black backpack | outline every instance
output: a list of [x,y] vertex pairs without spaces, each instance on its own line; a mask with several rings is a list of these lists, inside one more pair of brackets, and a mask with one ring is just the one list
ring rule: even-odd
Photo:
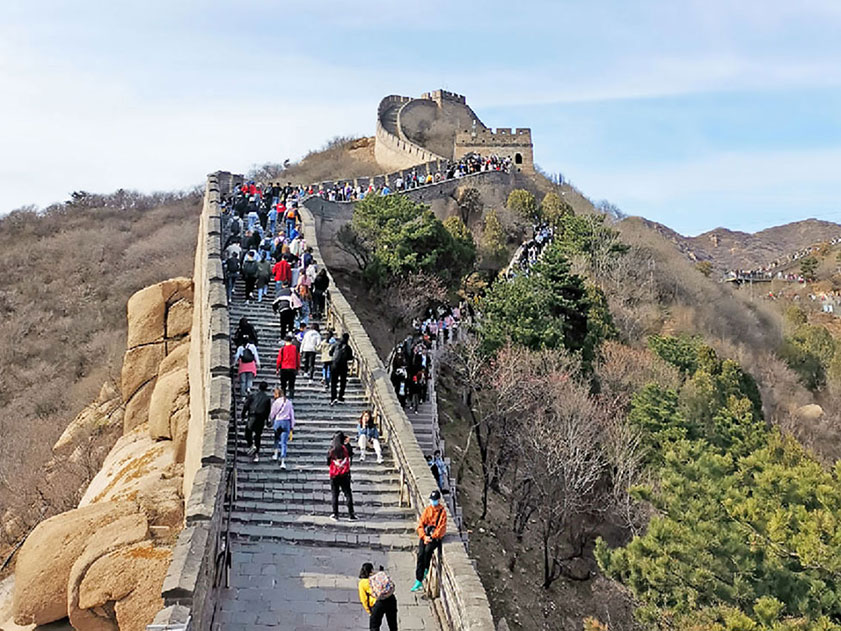
[[254,361],[255,359],[254,355],[250,348],[245,347],[242,354],[241,353],[240,360],[244,363],[249,363]]
[[234,275],[238,273],[239,269],[239,261],[235,256],[230,258],[226,259],[225,263],[227,275]]

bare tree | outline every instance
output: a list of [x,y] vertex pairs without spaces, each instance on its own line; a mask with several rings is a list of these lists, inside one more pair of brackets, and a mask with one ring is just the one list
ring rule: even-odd
[[584,385],[552,376],[549,381],[554,387],[551,404],[544,410],[537,412],[529,424],[529,431],[521,433],[521,475],[531,481],[536,516],[539,524],[544,560],[543,587],[547,588],[565,572],[565,562],[582,556],[594,529],[607,507],[604,482],[607,469],[607,461],[601,447],[601,440],[604,430],[604,416],[597,403],[589,395]]
[[391,327],[391,332],[394,342],[397,343],[397,331],[401,324],[406,324],[423,313],[430,306],[442,303],[447,299],[447,291],[439,277],[422,272],[418,272],[393,279],[385,289],[384,296],[388,308],[387,312]]

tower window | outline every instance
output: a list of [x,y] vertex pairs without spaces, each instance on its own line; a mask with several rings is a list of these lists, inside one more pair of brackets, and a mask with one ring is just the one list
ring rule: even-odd
[[515,164],[522,164],[523,161],[522,154],[518,153],[515,154],[515,158],[514,160]]

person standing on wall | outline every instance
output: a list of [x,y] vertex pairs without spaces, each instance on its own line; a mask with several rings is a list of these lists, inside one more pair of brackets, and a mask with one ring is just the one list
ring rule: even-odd
[[417,552],[416,579],[411,591],[415,592],[423,589],[423,581],[427,574],[434,553],[441,546],[443,538],[446,533],[447,516],[445,506],[441,500],[441,492],[435,489],[430,496],[430,505],[425,508],[418,523],[417,532],[420,538]]
[[295,422],[294,410],[292,402],[287,399],[283,390],[275,388],[274,393],[275,398],[270,411],[269,420],[272,424],[274,433],[275,445],[275,449],[272,459],[277,461],[280,457],[280,469],[286,469],[287,444],[292,441]]
[[280,386],[283,391],[288,394],[289,399],[294,398],[294,390],[297,373],[300,368],[300,354],[291,334],[286,334],[285,343],[281,348],[278,354],[276,364],[276,372],[280,378]]
[[331,406],[339,402],[344,402],[344,396],[346,388],[348,373],[348,363],[354,359],[353,351],[349,343],[349,333],[343,333],[341,340],[334,348],[331,366]]
[[253,456],[253,462],[259,462],[259,456],[262,434],[271,411],[272,401],[267,392],[268,388],[267,382],[263,381],[258,385],[258,390],[249,394],[245,401],[242,412],[242,416],[245,420],[245,437],[249,455]]
[[339,431],[334,434],[327,456],[332,496],[332,508],[331,519],[335,521],[339,519],[338,510],[338,500],[340,491],[345,495],[350,520],[356,520],[351,489],[351,465],[353,454],[350,437],[346,437],[343,432]]

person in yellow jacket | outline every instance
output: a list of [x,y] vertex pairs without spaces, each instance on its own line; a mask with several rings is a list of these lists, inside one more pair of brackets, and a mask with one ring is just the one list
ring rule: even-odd
[[424,587],[422,582],[426,575],[434,552],[440,547],[446,531],[447,518],[446,507],[441,501],[441,492],[435,489],[430,496],[430,505],[425,508],[420,518],[417,528],[417,532],[419,536],[419,543],[417,555],[416,574],[416,582],[410,590],[414,592],[419,591]]
[[359,576],[358,590],[360,602],[367,613],[371,615],[373,606],[377,601],[371,590],[369,578],[374,570],[374,566],[370,563],[364,563],[361,568]]

